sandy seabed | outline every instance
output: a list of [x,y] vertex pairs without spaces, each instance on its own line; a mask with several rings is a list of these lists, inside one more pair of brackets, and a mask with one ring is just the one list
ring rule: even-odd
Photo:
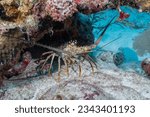
[[[130,63],[124,65],[124,68],[128,69],[128,71],[125,71],[117,67],[112,63],[111,58],[105,61],[105,62],[101,60],[103,56],[102,56],[97,59],[98,70],[96,68],[94,73],[92,73],[91,68],[88,62],[84,61],[82,64],[82,77],[78,77],[78,66],[74,64],[74,70],[70,68],[70,73],[69,77],[66,77],[66,73],[62,71],[61,73],[61,77],[60,81],[57,80],[58,76],[57,72],[53,73],[53,74],[52,78],[47,75],[26,79],[25,80],[7,81],[4,82],[4,86],[0,91],[0,99],[5,100],[20,100],[18,99],[25,100],[39,100],[37,99],[48,100],[60,99],[67,100],[102,100],[100,99],[107,100],[111,99],[116,100],[116,99],[123,100],[121,99],[129,100],[150,99],[150,80],[147,76],[143,76],[143,72],[138,64],[138,63],[133,64],[135,63],[130,64]],[[31,69],[34,65],[31,61],[27,71]],[[17,76],[17,78],[18,78],[22,76]],[[105,56],[107,55],[106,53]],[[127,68],[129,67],[130,69]],[[16,78],[15,76],[14,79]]]

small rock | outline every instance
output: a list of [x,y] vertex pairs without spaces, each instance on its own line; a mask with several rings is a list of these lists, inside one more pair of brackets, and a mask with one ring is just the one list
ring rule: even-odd
[[141,65],[143,69],[148,76],[150,76],[150,58],[145,58],[147,59],[144,59]]
[[114,54],[113,58],[114,64],[118,66],[119,65],[121,65],[124,61],[125,57],[124,59],[124,54],[121,52],[117,52],[119,53]]
[[102,52],[99,57],[102,61],[109,63],[114,63],[113,60],[113,52]]

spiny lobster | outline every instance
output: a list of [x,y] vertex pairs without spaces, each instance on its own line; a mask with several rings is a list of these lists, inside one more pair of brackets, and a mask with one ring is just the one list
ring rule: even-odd
[[[89,63],[92,69],[92,72],[94,72],[94,66],[97,67],[96,63],[88,54],[88,53],[93,51],[91,50],[93,49],[98,45],[102,38],[102,37],[107,29],[114,20],[117,17],[115,16],[114,16],[105,28],[101,34],[98,40],[93,44],[89,46],[82,46],[78,47],[76,44],[76,41],[69,42],[66,47],[62,48],[64,49],[58,48],[57,48],[45,45],[40,43],[27,41],[24,41],[25,44],[30,44],[32,43],[32,46],[37,46],[48,49],[50,51],[43,53],[41,59],[40,59],[38,68],[39,70],[43,70],[44,66],[47,64],[48,60],[50,60],[50,64],[48,70],[51,71],[52,67],[55,57],[57,57],[58,63],[58,80],[60,80],[61,65],[61,61],[62,61],[66,68],[66,72],[68,76],[69,74],[69,67],[73,64],[77,64],[79,68],[79,76],[81,76],[82,72],[81,64],[83,60],[87,60]],[[29,59],[25,57],[25,58],[21,65],[25,66],[23,68],[23,69],[27,66],[29,62],[31,58],[28,56],[30,59]],[[14,72],[14,73],[19,74],[21,70],[19,68],[19,71],[14,67],[8,70],[9,71]],[[22,68],[22,66],[19,67]],[[8,75],[7,73],[6,77]],[[11,72],[6,72],[9,73]],[[27,55],[29,55],[28,53]],[[14,75],[16,74],[12,74]]]
[[97,67],[96,63],[91,56],[87,54],[93,51],[91,50],[94,49],[100,42],[105,32],[110,25],[114,20],[117,17],[115,16],[114,16],[107,25],[103,31],[100,36],[95,43],[89,46],[81,46],[79,47],[76,45],[77,43],[78,42],[74,41],[69,42],[65,48],[61,49],[48,46],[38,43],[34,43],[34,45],[42,47],[47,49],[51,51],[46,52],[42,54],[42,57],[44,57],[44,59],[41,59],[39,63],[39,69],[42,70],[47,63],[49,59],[50,60],[50,64],[49,69],[50,70],[52,69],[53,61],[54,63],[54,58],[57,57],[58,63],[58,81],[60,80],[61,64],[61,60],[65,66],[66,70],[67,76],[69,76],[69,67],[73,64],[77,64],[79,68],[79,77],[81,77],[82,73],[82,69],[81,65],[84,60],[87,60],[89,63],[92,69],[93,74],[94,72],[94,66]]

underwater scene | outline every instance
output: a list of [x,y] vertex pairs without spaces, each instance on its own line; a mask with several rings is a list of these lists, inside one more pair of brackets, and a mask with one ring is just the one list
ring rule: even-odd
[[149,100],[150,98],[150,0],[23,0],[0,0],[0,99],[3,100]]

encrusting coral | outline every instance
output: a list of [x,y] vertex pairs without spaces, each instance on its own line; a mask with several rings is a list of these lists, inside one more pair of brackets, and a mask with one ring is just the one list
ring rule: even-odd
[[49,15],[54,19],[52,20],[62,21],[66,19],[67,17],[71,17],[77,10],[76,5],[77,7],[77,5],[74,0],[48,0],[46,3],[46,7],[45,9],[48,14]]

